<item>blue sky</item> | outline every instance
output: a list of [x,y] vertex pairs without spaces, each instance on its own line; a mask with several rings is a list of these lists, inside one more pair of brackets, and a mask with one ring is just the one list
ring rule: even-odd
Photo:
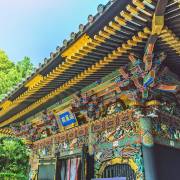
[[25,56],[30,57],[34,65],[38,65],[39,62],[42,62],[45,57],[49,57],[50,52],[54,51],[57,45],[61,46],[64,39],[68,39],[71,32],[77,32],[79,24],[84,24],[87,22],[87,18],[89,14],[96,14],[97,10],[97,6],[100,4],[106,4],[109,0],[0,0],[0,49],[5,50],[11,60],[15,62],[21,60]]

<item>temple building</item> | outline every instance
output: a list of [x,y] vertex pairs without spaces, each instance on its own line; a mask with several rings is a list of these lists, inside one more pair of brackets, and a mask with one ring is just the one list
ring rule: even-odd
[[109,178],[120,180],[180,180],[180,72],[180,2],[176,0],[111,0],[105,5],[100,4],[97,9],[98,13],[94,16],[89,14],[87,25],[80,24],[78,33],[72,32],[69,40],[64,40],[62,47],[57,47],[55,52],[50,53],[50,57],[45,59],[33,73],[5,97],[0,103],[0,132],[6,133],[8,132],[17,137],[26,139],[31,149],[30,164],[31,168],[30,175],[33,180],[85,180]]

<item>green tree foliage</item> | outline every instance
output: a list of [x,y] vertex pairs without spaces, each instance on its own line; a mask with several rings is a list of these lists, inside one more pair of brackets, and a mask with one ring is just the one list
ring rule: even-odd
[[32,72],[33,66],[31,62],[30,63],[30,58],[26,57],[23,57],[25,58],[21,61],[17,63],[16,67],[17,71],[20,75],[21,78],[23,78],[30,74]]
[[[0,137],[0,179],[4,180],[8,179],[13,180],[27,179],[28,163],[28,151],[26,147],[22,141],[16,138]],[[33,68],[33,66],[28,57],[24,57],[24,59],[20,61],[16,64],[9,60],[9,59],[6,53],[2,50],[0,50],[0,99],[14,86],[20,82],[30,74]]]
[[24,78],[28,76],[31,72],[33,68],[33,66],[31,62],[30,63],[30,58],[26,57],[24,57],[24,59],[20,61],[16,64],[9,60],[9,59],[6,53],[2,50],[0,50],[0,99],[12,88]]
[[[16,177],[16,176],[20,176],[17,179],[21,179],[20,177],[21,177],[25,179],[26,176],[27,178],[28,168],[28,163],[29,157],[28,159],[29,153],[29,152],[22,140],[16,138],[6,137],[1,137],[0,140],[0,179],[2,178],[7,179],[4,177],[6,177],[10,176],[11,178],[9,179],[16,179]],[[12,178],[13,177],[15,178]]]

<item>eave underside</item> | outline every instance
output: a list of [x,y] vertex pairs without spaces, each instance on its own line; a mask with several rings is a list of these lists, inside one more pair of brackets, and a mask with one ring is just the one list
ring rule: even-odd
[[[52,80],[30,95],[16,106],[2,115],[0,115],[0,122],[6,121],[14,115],[19,113],[56,90],[75,77],[92,68],[98,63],[105,58],[112,58],[108,55],[113,55],[113,52],[123,45],[123,48],[130,45],[130,43],[135,43],[134,37],[140,38],[139,33],[143,33],[144,28],[150,29],[151,27],[155,3],[152,3],[152,8],[144,4],[144,10],[140,11],[136,5],[130,1],[123,1],[122,4],[118,1],[95,21],[85,32],[92,40],[92,41],[97,43],[96,47],[90,50],[91,44],[82,46],[83,50],[79,50],[79,52],[75,52],[71,57],[64,57],[58,56],[55,61],[60,63],[54,63],[54,68],[52,65],[49,70],[52,71],[62,62],[69,58],[76,61],[64,72],[57,76],[52,76]],[[16,118],[16,122],[27,118],[68,96],[80,90],[84,87],[100,79],[120,67],[129,64],[128,55],[131,52],[141,57],[144,53],[144,49],[149,35],[145,32],[145,37],[134,45],[129,48],[118,57],[115,58],[111,61],[95,71],[91,74],[72,86],[71,86],[66,90],[56,95],[32,110],[26,113],[22,117]],[[169,44],[159,37],[159,38],[156,44],[156,52],[166,51],[167,55],[167,59],[165,63],[169,68],[172,71],[180,77],[180,53]],[[178,47],[180,33],[179,23],[180,21],[180,11],[178,2],[169,1],[165,15],[165,26],[172,31],[177,41],[177,47]],[[127,9],[128,5],[138,10],[138,15],[131,13]],[[120,16],[120,12],[124,12],[131,14],[131,20],[126,20],[123,13]],[[118,25],[120,27],[118,31],[112,24]],[[110,32],[106,30],[110,27],[113,32]],[[44,75],[46,74],[45,70],[40,74]],[[83,53],[87,51],[89,53]]]

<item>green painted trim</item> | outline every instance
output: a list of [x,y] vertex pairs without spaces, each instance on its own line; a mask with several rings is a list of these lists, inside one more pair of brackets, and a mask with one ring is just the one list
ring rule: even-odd
[[180,142],[168,139],[167,139],[160,137],[154,137],[154,139],[155,143],[156,143],[167,146],[174,148],[180,149]]
[[55,165],[57,163],[53,162],[55,163],[48,162],[46,163],[40,163],[37,165]]
[[[124,138],[124,139],[118,141],[114,141],[114,143],[111,142],[99,144],[95,146],[97,147],[95,148],[97,151],[97,148],[99,152],[100,151],[104,149],[112,149],[112,148],[125,146],[135,144],[140,144],[141,142],[140,143],[141,137],[137,135],[136,136]],[[118,142],[118,145],[116,146],[115,143]]]
[[61,152],[60,153],[60,158],[68,156],[78,155],[78,154],[82,153],[82,149],[75,149],[71,151]]

